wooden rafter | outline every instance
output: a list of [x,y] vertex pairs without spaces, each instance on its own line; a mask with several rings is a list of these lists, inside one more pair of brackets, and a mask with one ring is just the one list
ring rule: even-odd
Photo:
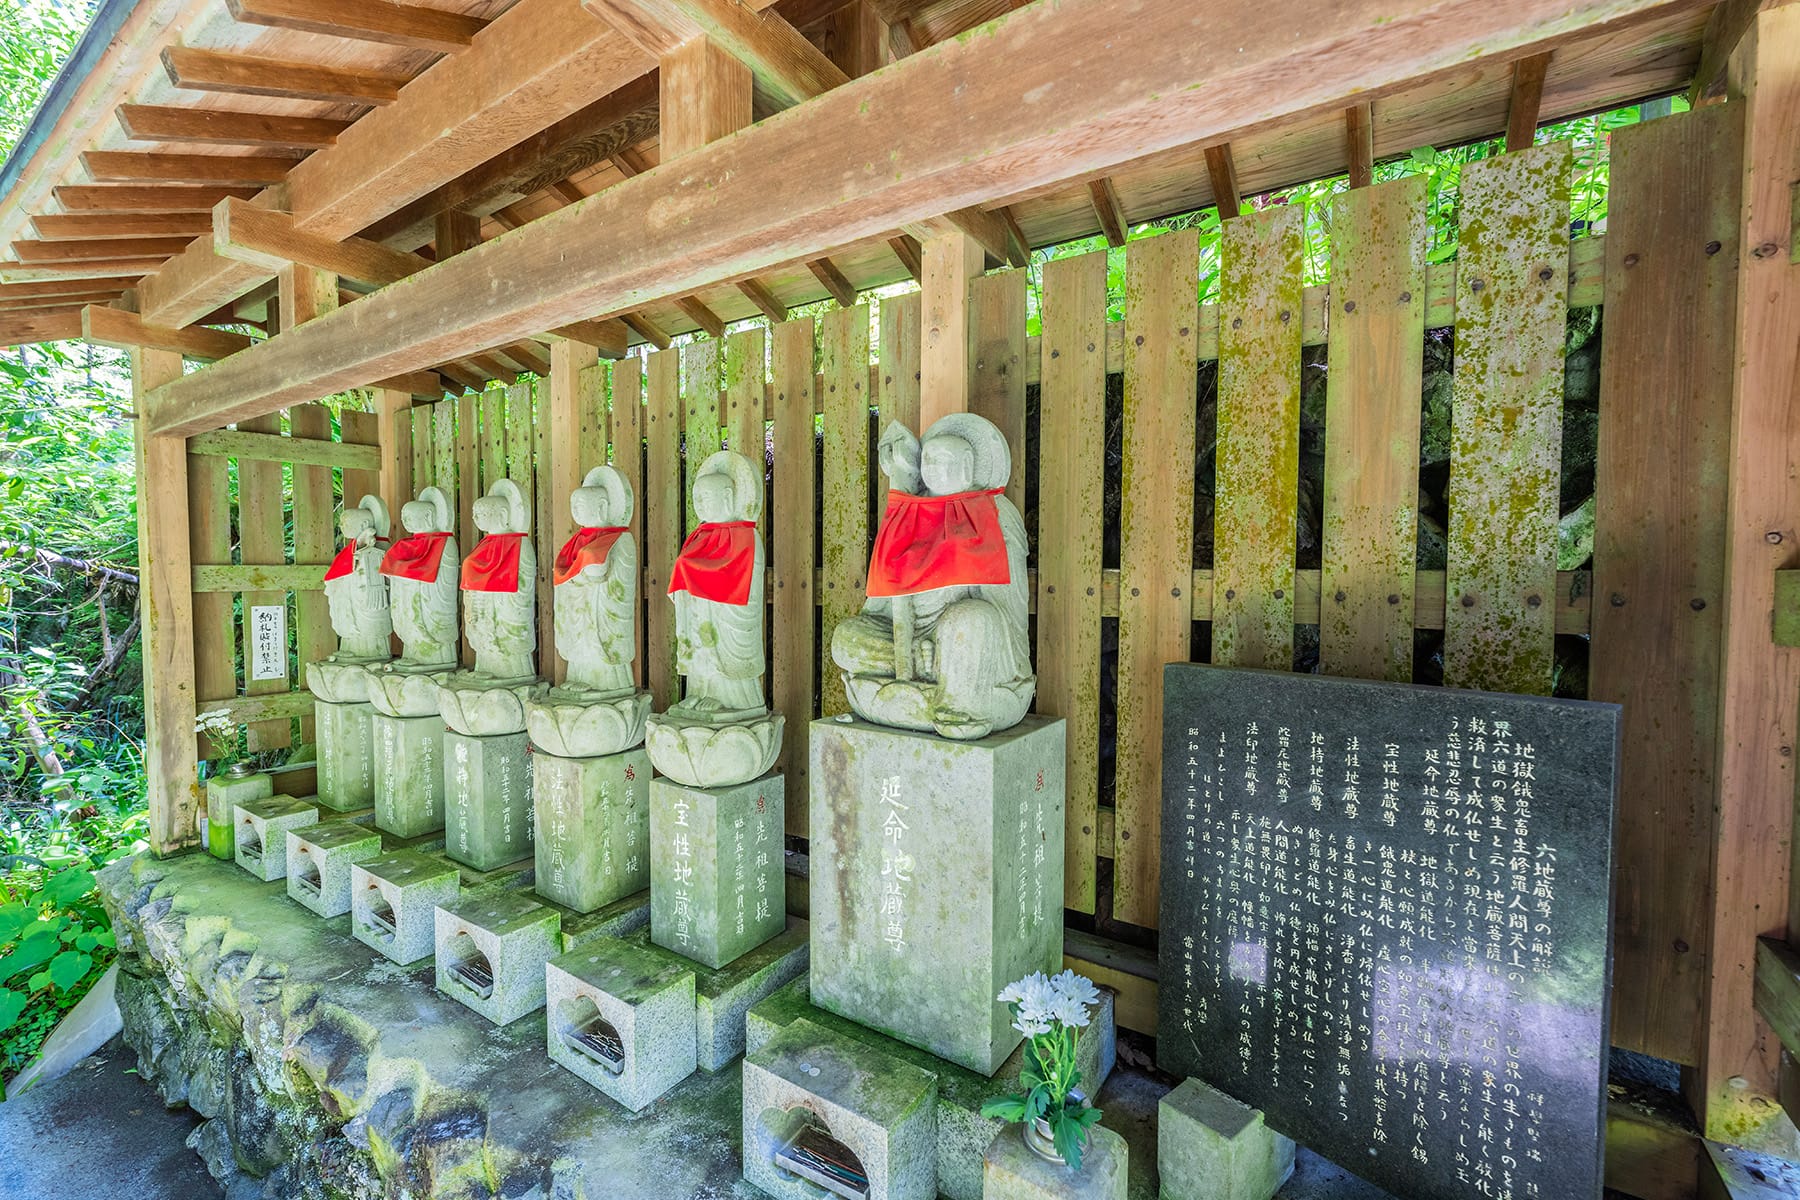
[[551,184],[550,188],[564,205],[579,203],[586,195],[573,183],[567,179],[562,179]]
[[0,301],[53,297],[66,297],[94,291],[118,291],[130,285],[131,279],[108,278],[104,279],[77,279],[0,285]]
[[124,133],[132,140],[245,146],[306,151],[331,145],[350,123],[336,120],[172,106],[123,104],[115,112]]
[[696,296],[684,296],[677,299],[677,305],[699,328],[714,338],[724,336],[725,322]]
[[22,240],[11,243],[12,254],[22,263],[59,263],[128,258],[164,258],[183,249],[188,244],[189,238],[161,238],[103,239],[80,241],[44,241]]
[[658,349],[667,349],[672,343],[671,337],[647,317],[640,313],[626,312],[620,317],[628,327],[646,342]]
[[1539,117],[1546,74],[1551,55],[1547,50],[1521,59],[1514,63],[1505,143],[1507,151],[1514,152],[1527,148],[1533,144]]
[[477,18],[418,5],[389,3],[385,0],[226,0],[228,11],[239,22],[452,54],[467,48],[487,23]]
[[166,260],[159,258],[129,258],[110,260],[83,260],[53,263],[0,263],[0,283],[15,284],[45,281],[125,278],[138,279],[154,271]]
[[52,194],[57,203],[70,213],[99,212],[122,213],[210,213],[213,207],[227,197],[247,198],[256,194],[256,189],[182,186],[106,186],[73,185],[55,187]]
[[175,154],[158,152],[90,151],[82,155],[83,166],[96,182],[141,182],[146,181],[195,184],[231,184],[242,185],[279,183],[299,160],[285,157]]
[[172,84],[181,89],[217,93],[250,95],[362,105],[385,105],[394,102],[408,78],[393,73],[340,68],[183,47],[167,47],[161,57]]
[[772,322],[778,324],[786,320],[788,315],[787,307],[776,297],[772,290],[758,280],[747,279],[739,281],[737,285],[741,292]]
[[253,340],[244,335],[195,325],[180,330],[146,324],[137,313],[89,304],[81,313],[81,337],[91,343],[126,349],[140,346],[177,352],[185,357],[208,361],[224,358],[251,345]]
[[122,293],[115,289],[83,292],[71,295],[13,299],[0,299],[0,312],[43,310],[78,309],[89,304],[107,304],[117,299]]
[[922,248],[918,239],[909,234],[904,233],[888,238],[888,244],[903,267],[916,282],[922,278]]
[[1088,183],[1091,202],[1109,246],[1117,247],[1125,245],[1128,225],[1115,186],[1110,176],[1103,176]]
[[190,238],[211,232],[211,217],[205,213],[78,213],[74,214],[48,214],[31,217],[31,223],[38,236],[47,241],[176,237]]
[[1214,200],[1222,220],[1232,218],[1240,214],[1241,200],[1234,161],[1229,143],[1205,147],[1204,153],[1210,179]]
[[768,108],[787,108],[846,82],[848,76],[774,11],[756,12],[732,0],[581,0],[589,10],[607,21],[649,55],[661,59],[699,38],[709,39],[724,53],[743,63],[754,77],[756,93]]
[[837,302],[844,307],[852,307],[856,303],[857,293],[854,287],[828,256],[806,262],[807,268]]
[[76,308],[52,312],[35,312],[13,313],[0,316],[0,347],[78,339],[81,335],[81,313]]
[[1352,188],[1368,187],[1373,182],[1373,146],[1372,107],[1367,101],[1345,108],[1345,125],[1349,183]]

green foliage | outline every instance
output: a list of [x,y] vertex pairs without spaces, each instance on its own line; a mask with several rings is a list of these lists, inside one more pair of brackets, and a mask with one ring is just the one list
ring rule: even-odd
[[113,958],[115,946],[107,916],[93,896],[94,876],[86,867],[74,866],[55,873],[19,873],[0,882],[0,1071],[9,1077],[33,1059],[58,1019],[88,991]]
[[0,147],[11,148],[23,132],[41,98],[85,28],[94,5],[88,0],[0,0]]

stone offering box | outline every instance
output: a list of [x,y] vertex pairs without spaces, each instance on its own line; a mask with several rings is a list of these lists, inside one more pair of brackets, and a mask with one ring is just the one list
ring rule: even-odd
[[351,865],[351,900],[352,932],[356,938],[398,964],[409,965],[435,953],[435,907],[452,903],[459,897],[461,885],[459,870],[439,857],[407,849]]
[[649,800],[652,772],[647,752],[640,747],[617,754],[590,758],[565,758],[535,750],[532,755],[535,832],[536,889],[540,895],[581,913],[590,912],[648,887],[650,881]]
[[314,700],[319,802],[336,811],[353,811],[373,807],[376,797],[376,759],[373,706],[367,702],[337,703]]
[[377,712],[371,717],[376,759],[374,808],[376,825],[387,833],[407,839],[444,829],[444,723],[440,715],[400,717]]
[[974,741],[958,741],[836,717],[811,724],[811,854],[814,1004],[984,1075],[992,1075],[1021,1042],[1008,1012],[994,1000],[1006,984],[1037,971],[1055,972],[1061,966],[1064,851],[1065,727],[1063,721],[1031,716],[1010,730]]
[[532,856],[533,820],[532,777],[527,735],[523,732],[475,737],[447,730],[442,735],[444,755],[443,778],[446,851],[451,858],[479,870],[490,870]]
[[441,991],[498,1025],[504,1026],[544,1006],[546,998],[546,963],[560,952],[559,913],[521,892],[502,892],[466,897],[435,908],[436,987]]
[[335,821],[286,831],[287,889],[288,896],[321,917],[335,917],[350,911],[350,868],[352,864],[377,857],[381,852],[381,835],[375,828],[349,821]]
[[[936,1154],[938,1191],[950,1200],[983,1200],[984,1155],[1005,1123],[979,1114],[984,1100],[1017,1089],[1024,1064],[1024,1045],[1018,1047],[993,1077],[983,1076],[812,1005],[807,979],[799,978],[751,1008],[745,1026],[746,1046],[751,1055],[797,1021],[806,1020],[835,1034],[865,1043],[893,1059],[929,1073],[937,1079]],[[1091,1013],[1089,1027],[1083,1031],[1077,1055],[1083,1089],[1096,1096],[1115,1066],[1114,993],[1101,987],[1101,1002]]]
[[226,861],[234,861],[235,807],[250,801],[269,798],[273,793],[273,780],[268,774],[260,772],[237,776],[228,772],[215,775],[206,781],[207,848],[213,857]]
[[1157,1154],[1162,1200],[1269,1200],[1293,1174],[1296,1143],[1266,1127],[1262,1113],[1197,1079],[1190,1078],[1163,1097],[1159,1104]]
[[744,1179],[781,1200],[812,1200],[829,1195],[864,1196],[868,1200],[936,1200],[935,1141],[936,1077],[863,1043],[800,1018],[745,1058],[743,1073],[742,1139]]
[[659,949],[629,940],[603,938],[547,963],[547,1047],[550,1058],[636,1113],[695,1071],[697,1063],[693,966]]
[[318,809],[313,802],[288,796],[273,796],[236,803],[232,812],[235,830],[234,859],[239,866],[258,879],[267,882],[284,879],[288,872],[287,832],[318,824]]
[[736,786],[709,789],[688,787],[662,777],[652,781],[650,822],[652,890],[651,940],[710,969],[719,969],[778,934],[785,928],[784,839],[784,780],[776,773]]
[[[1129,1147],[1121,1135],[1100,1125],[1091,1126],[1080,1171],[1071,1171],[1064,1163],[1048,1161],[1027,1147],[1019,1125],[1007,1125],[996,1135],[985,1156],[982,1200],[1127,1200]],[[1207,1191],[1208,1200],[1228,1200],[1225,1193]],[[1166,1185],[1159,1200],[1174,1200]]]

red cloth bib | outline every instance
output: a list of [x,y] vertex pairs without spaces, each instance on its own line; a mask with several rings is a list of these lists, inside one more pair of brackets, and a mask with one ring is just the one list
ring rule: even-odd
[[[324,581],[331,581],[348,575],[353,571],[358,547],[355,542],[347,543],[335,556],[324,575]],[[378,537],[375,544],[387,544],[387,539]]]
[[950,586],[1003,585],[1010,582],[1010,569],[995,499],[1003,489],[933,497],[891,491],[870,564],[867,592],[870,597],[904,596]]
[[520,556],[524,533],[501,533],[484,536],[461,566],[461,589],[465,591],[513,593],[519,586]]
[[438,573],[445,546],[452,535],[448,532],[429,532],[409,535],[396,541],[383,557],[380,570],[383,575],[423,582],[434,582]]
[[755,556],[756,523],[751,521],[700,524],[686,540],[672,570],[668,593],[687,592],[699,598],[735,605],[746,604],[750,595]]
[[586,566],[604,564],[614,543],[627,531],[626,527],[581,527],[560,549],[554,562],[553,585],[560,585],[578,575]]

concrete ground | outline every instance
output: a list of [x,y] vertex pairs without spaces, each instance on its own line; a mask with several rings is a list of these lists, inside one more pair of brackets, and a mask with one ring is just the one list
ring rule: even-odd
[[90,1200],[127,1196],[132,1200],[213,1200],[221,1191],[185,1140],[198,1120],[189,1110],[167,1110],[156,1092],[135,1074],[136,1056],[115,1037],[102,1050],[77,1064],[67,1076],[38,1085],[0,1105],[0,1200],[43,1200],[48,1197]]

